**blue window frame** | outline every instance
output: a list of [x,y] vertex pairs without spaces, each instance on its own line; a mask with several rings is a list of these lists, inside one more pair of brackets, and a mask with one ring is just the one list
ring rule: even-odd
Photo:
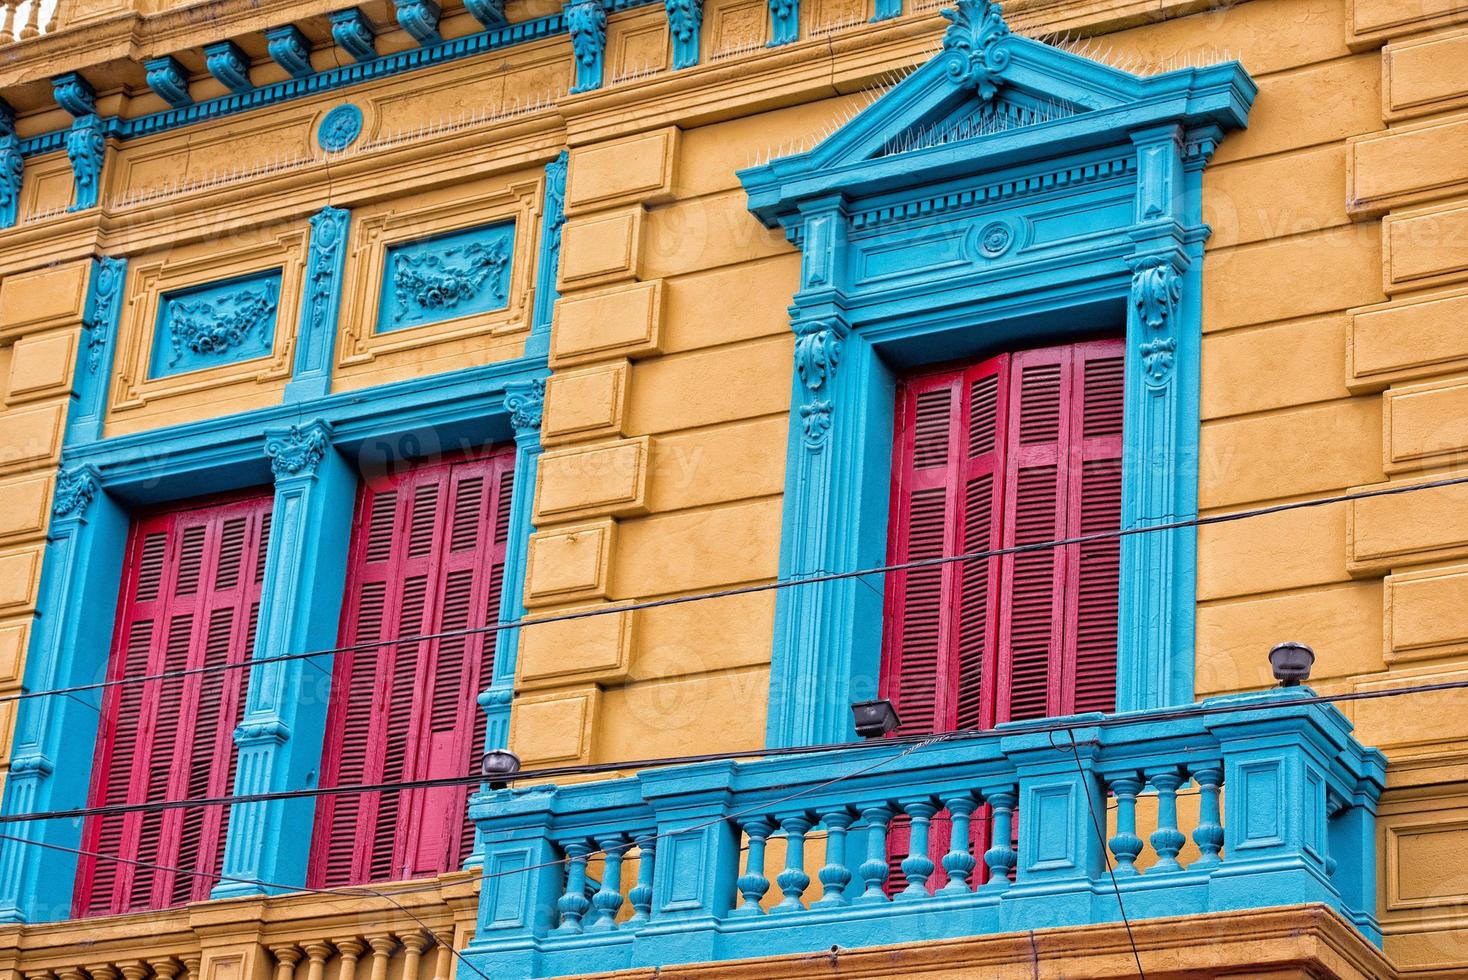
[[[1209,233],[1201,214],[1201,172],[1225,132],[1244,126],[1257,88],[1237,62],[1140,78],[1012,33],[989,0],[959,0],[939,54],[813,150],[740,173],[752,210],[767,226],[782,226],[804,256],[791,314],[796,343],[780,575],[791,578],[880,566],[885,561],[895,378],[912,368],[1112,332],[1126,335],[1123,529],[1195,516],[1203,245]],[[781,590],[777,604],[767,741],[776,747],[843,741],[852,737],[849,703],[877,695],[883,582],[875,575]],[[1184,529],[1123,538],[1118,641],[1118,707],[1124,711],[1192,701],[1195,534]]]

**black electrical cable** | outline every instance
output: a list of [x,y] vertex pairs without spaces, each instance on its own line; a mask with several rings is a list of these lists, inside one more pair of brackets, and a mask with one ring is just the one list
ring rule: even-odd
[[[110,805],[0,816],[0,825],[174,809],[416,789],[428,789],[484,783],[484,776],[472,774],[388,783],[346,785],[207,798]],[[864,741],[781,748],[756,748],[713,753],[525,770],[512,777],[516,781],[621,772],[713,761],[815,754],[901,745],[924,744],[938,736],[925,734]],[[1242,701],[1222,704],[1184,706],[1173,709],[1145,712],[1145,720],[1153,722],[1274,709],[1290,706],[1376,700],[1403,695],[1468,689],[1468,680],[1417,685],[1387,690],[1345,692],[1331,695],[1306,695],[1279,702]],[[1009,724],[994,730],[965,729],[942,734],[941,741],[957,742],[1070,730],[1078,727],[1109,728],[1135,724],[1138,714],[1125,712],[1078,721],[1076,716]]]
[[104,681],[0,696],[0,704],[34,698],[75,694],[127,684],[180,678],[200,674],[349,653],[376,651],[408,644],[463,637],[721,598],[728,598],[868,576],[994,558],[1139,535],[1215,525],[1315,507],[1468,484],[1468,475],[1428,482],[1324,497],[1217,515],[1088,534],[1042,542],[878,566],[852,571],[818,574],[722,590],[629,603],[615,603],[570,612],[424,634],[365,642],[351,645],[143,675],[128,675]]

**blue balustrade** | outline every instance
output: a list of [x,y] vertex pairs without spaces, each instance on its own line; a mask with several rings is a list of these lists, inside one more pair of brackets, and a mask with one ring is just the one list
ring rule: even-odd
[[[1324,903],[1378,944],[1375,888],[1375,808],[1384,780],[1385,758],[1355,741],[1346,718],[1332,706],[1307,703],[1304,688],[1213,700],[1176,711],[1074,716],[1057,733],[1007,725],[984,737],[953,739],[917,747],[881,742],[836,751],[668,768],[611,781],[480,793],[469,807],[484,840],[486,871],[475,938],[465,955],[490,977],[527,978],[877,945],[1121,920],[1121,906],[1131,920],[1303,903]],[[1180,819],[1178,796],[1195,796],[1197,818]],[[1115,806],[1115,824],[1106,838],[1107,809]],[[1139,799],[1147,800],[1145,826],[1139,827]]]

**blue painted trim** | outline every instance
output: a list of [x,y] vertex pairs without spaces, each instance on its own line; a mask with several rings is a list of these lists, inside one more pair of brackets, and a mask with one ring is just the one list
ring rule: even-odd
[[378,57],[375,36],[370,22],[364,13],[357,7],[333,12],[329,16],[333,38],[337,44],[355,61],[359,63],[371,62]]
[[[1059,341],[1086,331],[1126,330],[1127,366],[1122,523],[1130,527],[1195,515],[1202,259],[1201,172],[1225,130],[1243,126],[1256,88],[1237,63],[1138,78],[1010,33],[988,0],[960,0],[940,53],[815,149],[740,173],[753,211],[770,226],[781,225],[804,256],[791,314],[796,343],[780,573],[782,579],[880,565],[886,552],[893,375],[916,367]],[[777,599],[767,739],[780,746],[846,741],[853,736],[847,705],[875,693],[880,654],[882,581],[869,587],[847,580],[784,591]],[[1130,538],[1123,548],[1118,650],[1118,707],[1131,710],[1192,701],[1195,534],[1176,532]]]
[[102,438],[114,358],[115,340],[121,315],[127,259],[103,257],[94,261],[90,274],[88,298],[83,317],[83,331],[79,345],[78,363],[74,375],[74,397],[68,417],[65,445],[73,446]]
[[319,146],[328,152],[338,152],[352,145],[359,137],[362,131],[364,121],[362,111],[355,104],[345,103],[332,108],[323,118],[317,130],[317,141]]
[[[370,60],[321,71],[305,78],[295,78],[179,108],[128,119],[110,117],[105,120],[105,136],[125,141],[249,111],[408,72],[465,59],[503,48],[568,33],[564,12],[532,20],[510,24],[432,45],[381,56],[374,55]],[[22,139],[21,154],[31,157],[64,149],[67,130],[57,130]],[[615,0],[606,7],[611,12],[634,9],[660,0]],[[333,17],[333,31],[338,43],[355,57],[356,52],[336,33],[341,25]]]
[[[109,439],[96,439],[80,411],[68,437],[63,452],[35,627],[26,661],[25,685],[32,691],[65,686],[99,677],[109,657],[114,604],[95,597],[117,595],[130,511],[138,507],[274,482],[276,499],[256,655],[332,647],[336,636],[357,466],[515,440],[519,465],[510,511],[523,525],[513,530],[506,565],[504,610],[519,610],[538,441],[538,411],[524,395],[539,391],[548,372],[544,357],[530,357],[356,391],[305,397],[267,408]],[[245,716],[235,736],[242,749],[236,790],[305,786],[319,762],[324,706],[314,681],[331,664],[257,664]],[[22,701],[2,811],[11,814],[86,805],[99,700],[94,694]],[[225,866],[293,886],[304,882],[310,803],[299,806],[238,807],[232,818]],[[75,858],[51,849],[0,842],[0,921],[48,921],[69,917]],[[75,848],[81,828],[61,821],[24,824],[30,838]],[[87,357],[77,358],[77,405],[105,404],[105,383],[90,375]],[[89,313],[101,324],[117,299],[98,274]],[[496,683],[506,690],[514,672],[514,640],[497,657]],[[311,699],[295,696],[309,684]],[[111,267],[121,283],[121,263]]]
[[433,0],[393,0],[396,18],[400,27],[424,47],[439,44],[443,40],[438,31],[438,25],[441,13],[439,5]]
[[768,0],[771,35],[767,47],[775,47],[799,41],[800,27],[800,0]]
[[21,142],[15,131],[15,114],[13,108],[4,99],[0,99],[0,229],[11,227],[17,221],[19,197],[23,181],[24,158],[21,151]]
[[568,160],[568,151],[562,151],[545,169],[545,183],[542,206],[542,225],[540,238],[531,333],[526,342],[525,355],[530,356],[546,356],[549,351],[554,308],[559,296],[557,287],[562,229],[565,222],[564,208]]
[[385,253],[376,333],[392,332],[507,308],[509,301],[509,279],[515,240],[515,222],[504,221],[389,245]]
[[289,402],[324,396],[329,393],[334,363],[344,279],[347,239],[350,223],[350,211],[327,206],[310,218],[311,231],[292,377],[285,387],[285,400]]
[[504,7],[504,0],[466,0],[465,7],[476,20],[486,29],[494,29],[505,26],[508,22]]
[[571,35],[577,79],[570,90],[573,94],[599,89],[603,82],[608,13],[607,6],[600,0],[568,0],[563,9],[567,32]]

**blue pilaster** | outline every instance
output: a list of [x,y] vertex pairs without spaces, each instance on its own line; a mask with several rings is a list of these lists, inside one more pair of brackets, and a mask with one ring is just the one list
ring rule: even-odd
[[[335,646],[355,486],[354,474],[331,445],[331,427],[323,421],[312,421],[267,433],[265,447],[276,480],[271,532],[253,656],[260,660]],[[252,668],[247,701],[234,737],[239,749],[235,794],[249,794],[279,791],[307,785],[321,754],[328,701],[319,693],[330,689],[331,657],[257,664]],[[300,799],[237,804],[232,808],[223,865],[225,876],[259,879],[290,885],[304,883],[314,800]],[[214,889],[213,898],[259,893],[260,887],[225,880]]]
[[549,353],[551,331],[555,304],[559,297],[557,286],[562,230],[565,220],[565,198],[568,162],[568,152],[562,151],[546,168],[539,259],[537,264],[532,327],[524,352],[527,357],[544,357]]
[[350,212],[328,205],[312,216],[308,261],[306,270],[293,374],[285,389],[285,401],[292,401],[323,396],[329,392],[338,330]]
[[[64,468],[58,475],[44,567],[24,677],[25,690],[40,691],[93,681],[105,672],[128,521],[125,512],[101,490],[98,472],[88,464]],[[101,693],[94,690],[75,695],[32,698],[20,702],[2,810],[7,815],[86,806]],[[0,840],[0,922],[45,921],[68,917],[76,866],[74,853]],[[72,848],[80,846],[81,825],[77,820],[12,824],[8,832],[25,839]],[[87,616],[77,614],[88,597]]]
[[[534,529],[531,523],[538,458],[541,452],[540,435],[544,396],[544,380],[531,380],[506,384],[505,406],[514,432],[516,451],[509,521],[510,532],[506,544],[503,582],[498,616],[501,623],[515,622],[526,614],[524,603],[524,583],[529,540]],[[494,663],[489,687],[479,695],[478,702],[486,717],[486,749],[506,748],[509,744],[509,727],[517,660],[519,632],[517,628],[501,631],[496,637]],[[483,862],[482,840],[477,832],[475,845],[464,867],[479,867]]]
[[575,62],[575,83],[570,90],[572,94],[594,90],[601,87],[603,80],[607,25],[607,12],[602,0],[572,0],[564,6],[565,21],[572,43]]
[[115,350],[115,340],[121,313],[127,263],[125,259],[104,257],[94,261],[89,277],[89,293],[84,313],[73,387],[73,400],[68,416],[65,441],[68,446],[94,441],[102,437]]
[[799,38],[800,22],[800,0],[768,0],[770,13],[771,35],[768,46],[773,47],[796,42]]

